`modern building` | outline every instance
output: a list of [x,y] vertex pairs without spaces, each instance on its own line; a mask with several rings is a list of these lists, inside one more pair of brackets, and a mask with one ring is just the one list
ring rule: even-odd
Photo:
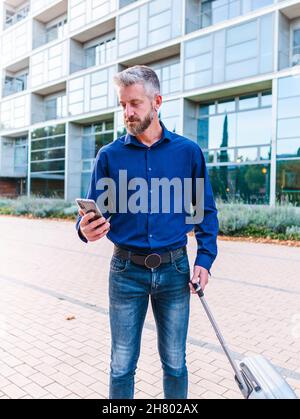
[[204,151],[216,196],[226,199],[236,198],[249,203],[275,204],[276,200],[300,203],[300,1],[289,0],[59,0],[3,0],[0,9],[0,77],[2,81],[0,96],[0,194],[13,196],[21,194],[63,197],[68,200],[85,195],[95,157],[99,149],[123,132],[122,113],[117,100],[112,80],[115,73],[134,64],[147,64],[157,71],[161,81],[164,100],[160,115],[167,127],[198,142]]

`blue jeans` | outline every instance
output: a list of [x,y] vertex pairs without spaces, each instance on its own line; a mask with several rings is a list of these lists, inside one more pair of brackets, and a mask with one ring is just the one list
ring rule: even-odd
[[118,258],[113,255],[109,277],[110,321],[112,344],[111,355],[110,390],[109,399],[134,399],[134,378],[140,353],[142,331],[150,297],[157,330],[158,342],[158,348],[163,370],[163,381],[164,395],[166,399],[187,399],[188,375],[186,364],[186,343],[189,319],[190,293],[189,285],[190,275],[190,269],[187,255],[182,255],[178,259],[152,270]]

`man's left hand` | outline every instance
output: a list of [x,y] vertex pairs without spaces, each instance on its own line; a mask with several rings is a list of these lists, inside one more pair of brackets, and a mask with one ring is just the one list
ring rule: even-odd
[[[204,291],[206,286],[208,283],[208,270],[203,267],[195,265],[194,268],[193,277],[191,280],[192,283],[200,283],[202,290]],[[196,294],[196,293],[192,285],[193,284],[189,284],[191,291],[192,294]]]

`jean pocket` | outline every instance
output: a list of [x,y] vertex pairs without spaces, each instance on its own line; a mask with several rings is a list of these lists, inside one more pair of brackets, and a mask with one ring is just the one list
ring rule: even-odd
[[183,255],[183,256],[177,259],[173,262],[175,268],[177,272],[182,274],[186,274],[190,272],[190,269],[188,257],[187,255]]
[[111,260],[110,267],[111,271],[118,273],[125,272],[126,269],[128,265],[128,260],[119,258],[120,257],[113,256]]

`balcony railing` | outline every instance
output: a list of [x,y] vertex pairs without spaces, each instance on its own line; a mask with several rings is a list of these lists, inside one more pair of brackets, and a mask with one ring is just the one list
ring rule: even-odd
[[16,79],[12,81],[4,84],[3,95],[4,97],[17,93],[21,92],[27,89],[27,80],[18,80]]
[[289,49],[284,50],[284,49],[279,50],[279,70],[281,70],[299,65],[300,65],[300,44],[299,46]]
[[12,26],[13,25],[24,19],[28,16],[30,10],[30,6],[28,5],[25,6],[25,7],[21,9],[13,15],[11,16],[7,16],[5,22],[5,29]]

